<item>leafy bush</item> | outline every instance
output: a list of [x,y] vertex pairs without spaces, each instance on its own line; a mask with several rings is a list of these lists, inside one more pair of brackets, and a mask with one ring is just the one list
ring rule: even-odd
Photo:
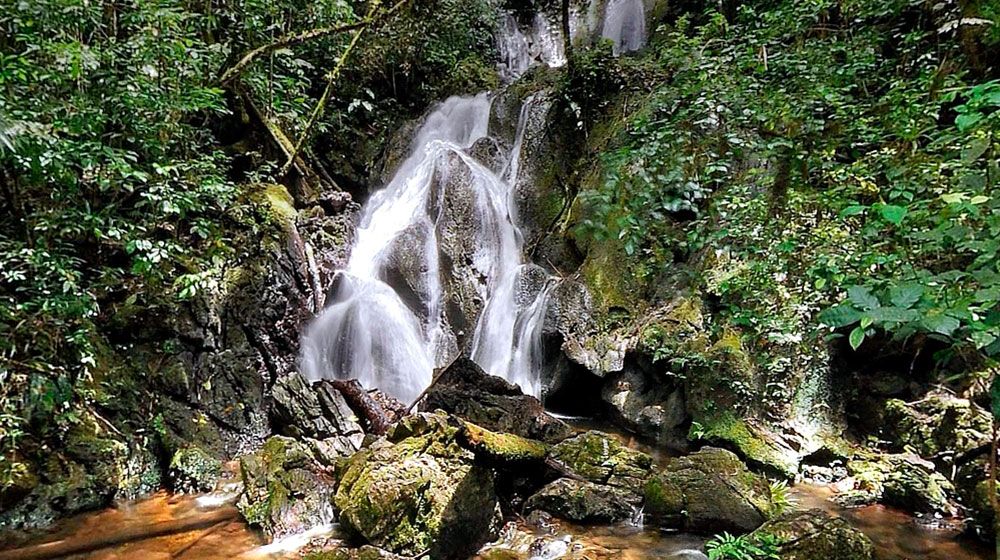
[[767,534],[756,536],[751,535],[735,536],[728,533],[723,533],[706,543],[706,549],[710,560],[777,560],[780,541],[772,535]]

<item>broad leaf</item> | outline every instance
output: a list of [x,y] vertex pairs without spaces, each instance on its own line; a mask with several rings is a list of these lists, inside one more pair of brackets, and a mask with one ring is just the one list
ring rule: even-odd
[[890,300],[894,306],[904,308],[909,308],[919,301],[924,291],[924,287],[918,284],[907,284],[894,287],[890,290]]
[[861,312],[848,305],[839,305],[828,309],[819,314],[818,318],[824,324],[831,327],[836,328],[847,326],[855,323],[860,320],[862,316]]
[[884,205],[881,209],[881,214],[884,219],[895,225],[899,225],[905,217],[907,213],[906,208],[894,205]]
[[911,309],[907,309],[902,307],[882,307],[871,311],[870,315],[877,323],[904,323],[916,320],[919,316],[918,312]]
[[867,206],[859,205],[852,205],[843,209],[839,214],[839,218],[842,219],[846,217],[857,215],[863,213],[867,208]]
[[852,303],[857,307],[864,310],[868,310],[876,308],[880,306],[878,299],[866,288],[861,286],[854,286],[848,289],[848,295]]
[[853,329],[849,336],[849,342],[852,349],[857,350],[861,345],[864,341],[865,337],[865,328],[858,326]]
[[960,322],[954,318],[940,313],[939,315],[927,316],[923,318],[922,323],[925,329],[929,331],[947,336],[951,336],[960,326]]

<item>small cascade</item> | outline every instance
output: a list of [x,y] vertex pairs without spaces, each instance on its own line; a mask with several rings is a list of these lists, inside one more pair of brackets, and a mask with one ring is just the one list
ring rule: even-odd
[[[515,139],[507,154],[497,156],[486,147],[500,145],[497,141],[477,142],[487,137],[492,102],[486,93],[474,97],[454,97],[436,107],[413,137],[411,152],[385,188],[375,193],[366,204],[347,267],[338,273],[328,296],[329,305],[306,330],[302,340],[301,372],[310,380],[355,378],[368,388],[377,387],[409,403],[431,382],[432,372],[460,352],[459,340],[471,334],[471,355],[486,371],[521,385],[526,394],[540,395],[541,331],[551,281],[541,268],[523,264],[521,233],[510,200],[513,187],[517,183],[528,117],[540,95],[531,96],[522,107]],[[446,307],[457,299],[482,301],[478,317],[464,316],[457,320],[458,325],[476,321],[467,334],[455,324],[455,309]],[[461,308],[462,316],[478,311]]]
[[613,53],[617,56],[621,54],[638,50],[645,45],[646,35],[645,9],[643,0],[609,0],[605,13],[604,22],[601,33],[602,38],[609,39],[613,42]]
[[499,57],[498,72],[503,83],[511,83],[519,77],[528,69],[536,64],[541,63],[553,68],[565,65],[566,59],[559,22],[552,22],[549,16],[538,12],[526,29],[522,29],[514,15],[507,13],[501,21],[497,42]]

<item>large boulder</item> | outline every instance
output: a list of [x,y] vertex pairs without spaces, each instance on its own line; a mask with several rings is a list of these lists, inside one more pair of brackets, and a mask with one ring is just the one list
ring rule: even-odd
[[236,505],[249,524],[259,528],[269,537],[277,538],[301,532],[315,526],[333,521],[332,501],[336,486],[335,467],[340,457],[335,448],[317,440],[298,441],[282,436],[272,436],[257,453],[240,458],[240,469],[245,491]]
[[648,455],[625,447],[612,436],[594,430],[566,440],[554,446],[549,453],[549,460],[559,465],[569,475],[546,485],[527,500],[525,506],[527,510],[542,509],[565,519],[590,522],[612,522],[630,518],[642,505],[645,485],[651,473],[652,461]]
[[751,472],[735,454],[722,449],[707,447],[690,455],[671,460],[663,472],[649,479],[645,487],[645,512],[648,519],[661,526],[705,534],[722,532],[746,533],[757,528],[769,518],[773,510],[769,485],[766,479]]
[[874,556],[874,547],[869,538],[843,520],[821,510],[815,509],[801,512],[788,512],[765,524],[752,534],[752,538],[760,539],[777,537],[778,545],[777,558],[781,560],[872,560]]
[[273,399],[271,413],[272,424],[278,433],[295,438],[310,438],[320,440],[326,440],[345,453],[352,453],[360,448],[364,433],[356,415],[348,405],[341,393],[328,382],[322,381],[311,384],[296,372],[278,379],[272,391]]
[[981,456],[966,463],[959,468],[955,477],[955,486],[970,520],[971,529],[987,541],[994,535],[994,513],[992,501],[990,497],[989,470],[987,457]]
[[500,512],[491,469],[475,461],[475,455],[459,443],[461,421],[443,414],[425,413],[404,418],[382,439],[356,454],[345,465],[334,501],[340,512],[340,523],[369,543],[394,553],[410,556],[428,554],[434,559],[467,558],[491,538],[499,524]]
[[444,410],[493,431],[511,433],[528,438],[548,442],[556,442],[571,436],[573,431],[570,426],[546,413],[539,400],[522,393],[520,388],[500,378],[487,374],[474,362],[465,358],[459,358],[444,371],[435,385],[429,392],[421,408],[425,410]]
[[947,392],[941,391],[927,394],[917,402],[909,403],[899,399],[888,399],[879,420],[882,437],[891,443],[895,450],[912,449],[923,457],[930,458],[946,451],[960,455],[989,443],[992,422],[989,413],[967,399],[959,398]]
[[953,502],[956,492],[951,482],[935,470],[933,464],[913,455],[897,454],[874,454],[860,453],[846,463],[849,477],[837,483],[839,491],[835,501],[843,505],[853,507],[881,503],[914,512],[954,515],[958,512]]

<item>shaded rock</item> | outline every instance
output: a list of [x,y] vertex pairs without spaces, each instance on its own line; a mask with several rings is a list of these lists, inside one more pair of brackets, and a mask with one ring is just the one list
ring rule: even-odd
[[339,391],[323,380],[312,385],[297,373],[279,378],[272,391],[273,399],[271,415],[274,428],[281,434],[296,438],[309,438],[325,440],[331,438],[337,438],[341,440],[339,447],[352,452],[359,448],[364,434],[356,416]]
[[474,462],[474,455],[457,442],[459,423],[442,414],[424,414],[404,418],[381,440],[352,457],[345,466],[335,500],[342,524],[370,543],[391,552],[411,556],[429,553],[432,558],[465,558],[473,554],[494,534],[499,522],[499,506],[490,469]]
[[301,560],[403,560],[407,557],[397,555],[374,546],[366,545],[358,548],[339,547],[332,550],[328,550],[306,554]]
[[627,364],[622,371],[610,374],[601,392],[602,399],[613,408],[617,422],[624,427],[638,434],[652,439],[661,444],[679,448],[685,444],[687,432],[685,424],[688,418],[685,407],[683,388],[674,386],[667,380],[656,380],[648,373],[637,367],[631,367]]
[[780,540],[778,557],[782,560],[870,560],[874,559],[874,547],[869,538],[843,520],[821,510],[815,509],[801,512],[788,512],[767,523],[755,531],[752,536],[774,535]]
[[965,510],[970,519],[971,530],[987,541],[994,536],[994,511],[990,497],[988,461],[986,457],[980,457],[975,460],[969,462],[959,468],[954,479],[956,488]]
[[522,437],[548,442],[556,442],[573,434],[572,428],[565,423],[547,414],[538,399],[523,394],[519,388],[498,377],[486,374],[477,364],[466,358],[460,358],[442,373],[437,385],[429,391],[421,407],[422,411],[438,409],[453,413],[471,422],[496,432],[512,433]]
[[737,455],[722,449],[707,447],[690,455],[670,460],[664,471],[649,479],[645,486],[645,511],[647,519],[663,527],[678,528],[697,533],[717,533],[721,532],[744,533],[752,531],[765,522],[773,510],[768,482],[764,478],[749,471]]
[[580,479],[561,478],[545,486],[529,498],[524,506],[526,510],[543,509],[557,516],[576,521],[599,522],[609,522],[629,519],[642,504],[644,487],[651,472],[652,460],[648,455],[626,448],[614,437],[600,432],[592,431],[563,441],[553,447],[549,454],[549,460],[556,462]]
[[583,522],[614,522],[631,518],[643,499],[628,489],[590,482],[565,478],[561,478],[548,484],[529,498],[525,504],[526,510],[539,509],[544,510],[564,519]]
[[236,505],[249,524],[261,528],[270,538],[278,538],[306,530],[317,525],[331,522],[333,518],[332,500],[335,493],[334,469],[339,456],[327,454],[328,448],[313,440],[298,441],[282,436],[272,436],[257,453],[240,458],[240,471],[245,491]]
[[189,447],[177,451],[173,456],[169,464],[168,477],[172,491],[182,493],[192,493],[207,492],[213,490],[222,475],[223,467],[221,461],[197,447]]
[[864,454],[849,460],[846,467],[850,476],[836,484],[841,491],[836,498],[837,503],[847,506],[860,506],[881,503],[914,512],[937,513],[954,516],[958,510],[952,500],[955,495],[955,488],[944,476],[934,470],[934,465],[915,456],[909,455],[896,455]]
[[942,391],[931,393],[911,404],[899,399],[891,399],[886,402],[879,420],[882,437],[891,442],[895,450],[907,448],[915,450],[923,457],[933,457],[943,452],[964,453],[990,443],[991,419],[989,414],[973,402]]

